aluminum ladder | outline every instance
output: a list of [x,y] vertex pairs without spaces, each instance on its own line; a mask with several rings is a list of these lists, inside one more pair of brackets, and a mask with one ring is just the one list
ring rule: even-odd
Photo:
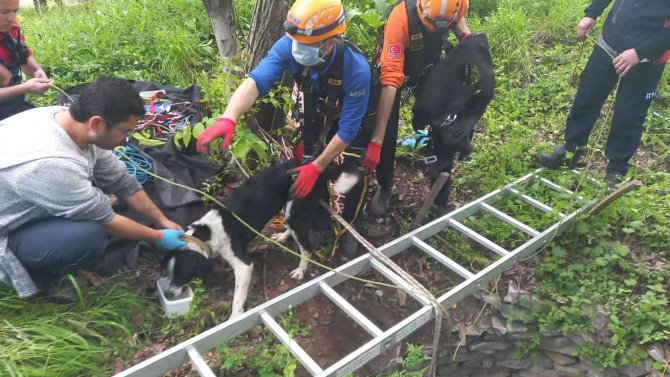
[[[424,306],[384,332],[332,288],[348,279],[337,271],[354,277],[372,268],[401,288],[410,286],[403,279],[368,253],[337,268],[297,287],[259,306],[249,310],[233,320],[229,320],[115,375],[115,377],[136,377],[159,376],[182,364],[190,361],[201,376],[214,377],[214,373],[201,355],[262,324],[282,342],[311,375],[320,377],[333,376],[341,377],[358,369],[418,329],[434,317],[434,308],[423,296],[411,295]],[[542,168],[519,179],[378,248],[379,251],[390,257],[410,248],[415,247],[461,277],[463,281],[446,293],[438,297],[438,301],[447,308],[452,306],[509,268],[520,259],[540,249],[581,214],[596,203],[597,197],[587,201],[581,196],[541,176]],[[320,294],[326,296],[374,338],[324,370],[275,320],[281,314]],[[450,227],[496,255],[498,259],[479,272],[471,272],[428,244],[427,239]],[[490,240],[463,224],[462,220],[480,212],[488,213],[531,237],[528,241],[510,251]],[[494,207],[496,202],[508,195],[516,197],[528,205],[542,212],[554,212],[559,220],[543,231],[536,230]],[[522,192],[522,186],[532,181],[539,182],[545,187],[557,192],[580,199],[584,204],[570,213],[561,213],[548,205]],[[597,186],[602,184],[574,170],[570,172]]]

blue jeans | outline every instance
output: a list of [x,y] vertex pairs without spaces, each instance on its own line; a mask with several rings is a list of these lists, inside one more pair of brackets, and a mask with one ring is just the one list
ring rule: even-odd
[[100,223],[92,221],[75,221],[59,218],[49,218],[29,223],[9,234],[8,243],[9,247],[35,280],[48,280],[60,278],[66,275],[89,267],[102,256],[107,242],[107,238],[104,226]]

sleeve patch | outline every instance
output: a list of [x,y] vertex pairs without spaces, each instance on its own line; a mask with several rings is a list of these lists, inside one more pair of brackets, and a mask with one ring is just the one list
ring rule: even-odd
[[402,47],[400,43],[391,43],[390,45],[389,43],[388,53],[388,57],[389,59],[393,59],[400,58],[402,53]]

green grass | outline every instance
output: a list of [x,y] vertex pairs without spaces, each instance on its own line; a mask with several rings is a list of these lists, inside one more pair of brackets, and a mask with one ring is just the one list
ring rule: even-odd
[[138,341],[151,331],[159,316],[157,305],[149,304],[136,292],[124,284],[111,284],[104,289],[85,291],[85,302],[79,306],[59,306],[42,299],[24,301],[4,289],[0,291],[0,376],[53,376],[104,375],[109,373],[109,363],[120,357],[127,356],[132,350],[137,348]]

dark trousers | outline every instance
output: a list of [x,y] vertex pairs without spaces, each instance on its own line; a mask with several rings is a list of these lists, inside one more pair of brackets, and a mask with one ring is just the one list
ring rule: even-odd
[[397,142],[400,111],[400,88],[397,94],[390,114],[385,133],[380,157],[380,161],[376,169],[376,175],[379,186],[390,190],[393,186],[393,176],[395,160],[396,146]]
[[75,221],[59,218],[48,218],[27,224],[9,234],[8,243],[9,247],[35,280],[48,280],[60,278],[67,274],[73,273],[81,269],[88,268],[102,256],[107,242],[107,237],[104,227],[101,223],[90,221]]
[[2,102],[0,102],[0,120],[3,120],[14,115],[27,110],[34,109],[35,107],[34,105],[28,102],[23,98],[14,99]]
[[[639,146],[647,112],[652,100],[656,95],[656,89],[664,69],[664,65],[656,65],[652,63],[640,63],[621,79],[615,101],[613,118],[605,150],[608,160],[607,173],[624,174],[628,172],[628,162]],[[566,124],[565,148],[569,151],[574,151],[577,147],[586,146],[593,127],[609,94],[615,86],[619,78],[615,71],[611,57],[596,45],[581,76],[578,91]]]

